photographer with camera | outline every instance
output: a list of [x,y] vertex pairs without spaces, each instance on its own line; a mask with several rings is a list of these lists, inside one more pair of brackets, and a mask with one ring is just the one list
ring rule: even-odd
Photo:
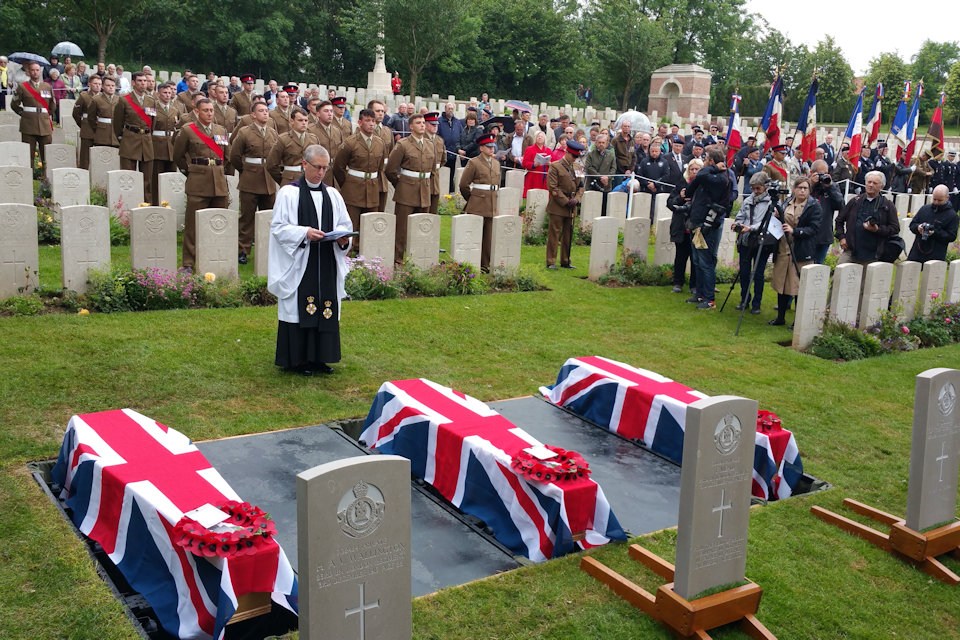
[[822,160],[817,160],[812,164],[810,178],[812,186],[810,196],[820,204],[821,212],[821,220],[816,240],[814,260],[815,264],[824,264],[826,256],[833,242],[834,219],[836,214],[843,206],[843,197],[838,187],[833,183],[832,178],[828,172],[828,164]]
[[939,185],[934,188],[932,196],[932,203],[921,207],[909,225],[910,231],[917,235],[909,254],[908,260],[923,263],[930,260],[945,260],[948,245],[957,238],[960,221],[956,212],[949,202],[949,191],[945,185]]
[[887,239],[900,233],[896,210],[892,202],[880,194],[885,180],[883,174],[878,171],[872,171],[865,176],[865,192],[853,198],[845,205],[836,219],[834,236],[840,241],[841,254],[838,260],[838,264],[854,262],[865,266],[879,259]]
[[725,153],[716,146],[707,151],[705,166],[690,183],[686,190],[686,196],[692,199],[690,217],[686,226],[692,232],[693,250],[693,263],[696,270],[697,294],[690,301],[699,300],[697,308],[701,310],[715,309],[715,288],[717,253],[722,231],[723,220],[729,213],[734,196],[733,182],[725,165]]
[[[764,285],[764,270],[770,256],[775,250],[777,239],[767,233],[761,246],[760,242],[761,226],[773,202],[767,189],[768,181],[764,173],[756,173],[751,178],[749,184],[751,191],[744,199],[732,225],[732,230],[738,233],[737,246],[739,257],[739,278],[741,290],[740,304],[736,306],[736,310],[742,310],[750,303],[752,315],[759,314]],[[750,295],[750,282],[753,275],[753,296]]]
[[[691,234],[686,225],[692,206],[691,198],[685,194],[690,184],[702,168],[703,164],[698,158],[690,161],[680,182],[673,190],[667,201],[667,206],[673,213],[670,226],[670,241],[675,244],[675,258],[673,268],[673,293],[681,293],[684,284],[687,262],[692,256]],[[696,286],[696,271],[691,261],[691,269],[690,284],[691,300],[697,301]]]
[[777,318],[767,323],[774,326],[785,325],[785,314],[791,305],[792,297],[798,295],[801,268],[813,263],[817,234],[821,221],[821,212],[819,202],[810,196],[811,182],[809,178],[799,177],[793,183],[793,194],[776,213],[782,223],[783,235],[779,240],[771,282],[772,287],[778,294]]

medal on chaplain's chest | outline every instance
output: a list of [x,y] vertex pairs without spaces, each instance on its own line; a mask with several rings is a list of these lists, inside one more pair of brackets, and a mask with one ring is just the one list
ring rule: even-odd
[[306,312],[310,315],[314,315],[317,311],[317,307],[314,303],[315,298],[312,296],[308,296],[307,301],[308,303],[305,308]]
[[324,302],[325,309],[324,307],[322,314],[325,319],[330,319],[333,313],[331,308],[332,302],[328,300]]

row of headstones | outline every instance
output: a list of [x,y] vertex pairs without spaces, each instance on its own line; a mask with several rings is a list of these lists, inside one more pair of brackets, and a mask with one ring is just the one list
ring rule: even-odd
[[953,260],[948,267],[945,261],[933,260],[922,264],[910,261],[901,262],[896,265],[876,261],[864,267],[854,263],[838,265],[834,272],[831,287],[830,268],[825,265],[808,265],[801,270],[801,274],[792,344],[795,349],[806,349],[818,333],[827,314],[840,321],[866,328],[876,323],[891,304],[900,304],[902,321],[908,321],[919,315],[929,315],[936,295],[951,303],[960,302],[960,260]]

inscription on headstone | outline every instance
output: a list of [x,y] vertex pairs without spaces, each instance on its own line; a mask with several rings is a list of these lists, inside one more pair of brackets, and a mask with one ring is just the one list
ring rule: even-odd
[[643,262],[647,261],[650,225],[649,219],[645,217],[632,217],[624,222],[624,242],[623,251],[625,255],[633,254],[637,254]]
[[176,271],[177,263],[176,214],[166,207],[137,207],[130,212],[130,231],[131,239],[130,252],[131,264],[134,269],[143,269],[152,268]]
[[[5,203],[0,205],[0,299],[23,293],[28,293],[34,289],[38,282],[38,245],[37,214],[35,206],[25,204]],[[12,169],[10,166],[2,169]]]
[[450,254],[453,260],[479,266],[481,259],[481,245],[483,229],[483,217],[470,214],[462,214],[451,217],[451,235]]
[[830,274],[830,269],[827,265],[805,265],[801,270],[794,330],[792,338],[792,348],[800,350],[807,348],[818,333],[823,323],[825,311],[827,304]]
[[674,261],[676,248],[675,244],[670,241],[670,219],[656,220],[655,233],[654,265],[672,265]]
[[33,187],[33,177],[32,172],[29,168],[15,165],[0,166],[0,186],[2,186],[2,194],[0,200],[5,203],[16,203],[30,205],[34,204]]
[[176,213],[178,228],[182,228],[184,223],[186,205],[185,184],[186,177],[179,172],[158,173],[158,191],[160,203],[167,202],[167,205]]
[[860,329],[866,329],[879,319],[882,313],[887,307],[890,294],[893,272],[893,264],[881,262],[875,262],[868,265],[865,271],[863,291],[860,307],[859,324]]
[[606,216],[617,219],[621,230],[623,229],[623,224],[626,218],[629,195],[622,192],[612,192],[607,195]]
[[934,294],[938,297],[943,294],[946,277],[947,266],[946,262],[939,260],[931,260],[923,263],[921,276],[920,293],[922,305],[922,313],[925,317],[929,315],[933,304]]
[[209,272],[214,273],[217,278],[234,279],[238,278],[238,219],[237,212],[229,209],[211,208],[198,210],[196,214],[196,272],[202,274]]
[[518,216],[502,216],[493,217],[490,265],[491,270],[500,268],[509,271],[514,271],[520,266],[520,254],[522,243],[522,232],[523,219]]
[[918,300],[918,288],[922,266],[919,262],[905,261],[896,265],[896,269],[892,299],[902,306],[902,317],[905,322],[914,318]]
[[531,220],[531,228],[536,229],[540,229],[546,217],[546,206],[549,199],[549,192],[544,189],[528,189],[526,199],[526,206],[524,216]]
[[[67,144],[49,144],[45,146],[45,174],[48,180],[52,180],[53,170],[57,168],[74,168],[77,166],[76,161],[76,146]],[[71,122],[73,120],[68,118]]]
[[115,170],[107,173],[107,200],[112,216],[121,220],[125,217],[129,217],[131,210],[136,208],[144,201],[143,176],[142,172],[127,170]]
[[610,267],[616,263],[618,244],[619,222],[616,218],[608,217],[601,217],[593,221],[588,278],[594,282],[602,276],[609,273]]
[[90,150],[90,187],[98,187],[107,188],[108,184],[108,172],[120,169],[118,148],[105,146],[93,146]]
[[79,205],[61,208],[61,246],[63,287],[83,294],[87,291],[89,271],[93,269],[105,270],[110,268],[110,241],[108,217],[108,208],[89,205]]
[[[30,156],[30,146],[26,143],[15,141],[10,141],[6,142],[0,142],[0,165],[12,165],[32,168],[32,162]],[[17,136],[17,140],[21,139],[18,131]]]
[[82,205],[89,204],[90,194],[89,172],[83,169],[67,168],[60,168],[53,171],[53,179],[51,183],[51,196],[54,203],[60,208],[67,206]]
[[498,215],[519,215],[522,198],[522,188],[504,187],[498,191],[497,201],[498,209]]
[[580,207],[580,223],[581,229],[585,230],[590,229],[595,219],[601,217],[603,193],[597,191],[586,191],[583,195]]
[[394,214],[382,212],[371,212],[360,215],[359,255],[369,260],[380,258],[382,267],[388,274],[393,272],[393,263],[395,239],[396,219]]
[[860,302],[861,282],[863,269],[862,265],[855,263],[845,263],[837,266],[834,272],[833,283],[830,298],[830,304],[831,314],[838,320],[852,325],[856,323]]
[[425,270],[439,264],[440,219],[438,215],[426,213],[417,213],[409,216],[407,226],[407,232],[406,255],[414,265]]

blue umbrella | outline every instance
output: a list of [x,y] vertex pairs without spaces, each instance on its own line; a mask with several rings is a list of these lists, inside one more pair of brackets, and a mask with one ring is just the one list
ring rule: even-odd
[[24,66],[29,62],[38,62],[46,67],[51,67],[50,62],[45,58],[36,54],[25,52],[16,52],[8,55],[8,60]]

